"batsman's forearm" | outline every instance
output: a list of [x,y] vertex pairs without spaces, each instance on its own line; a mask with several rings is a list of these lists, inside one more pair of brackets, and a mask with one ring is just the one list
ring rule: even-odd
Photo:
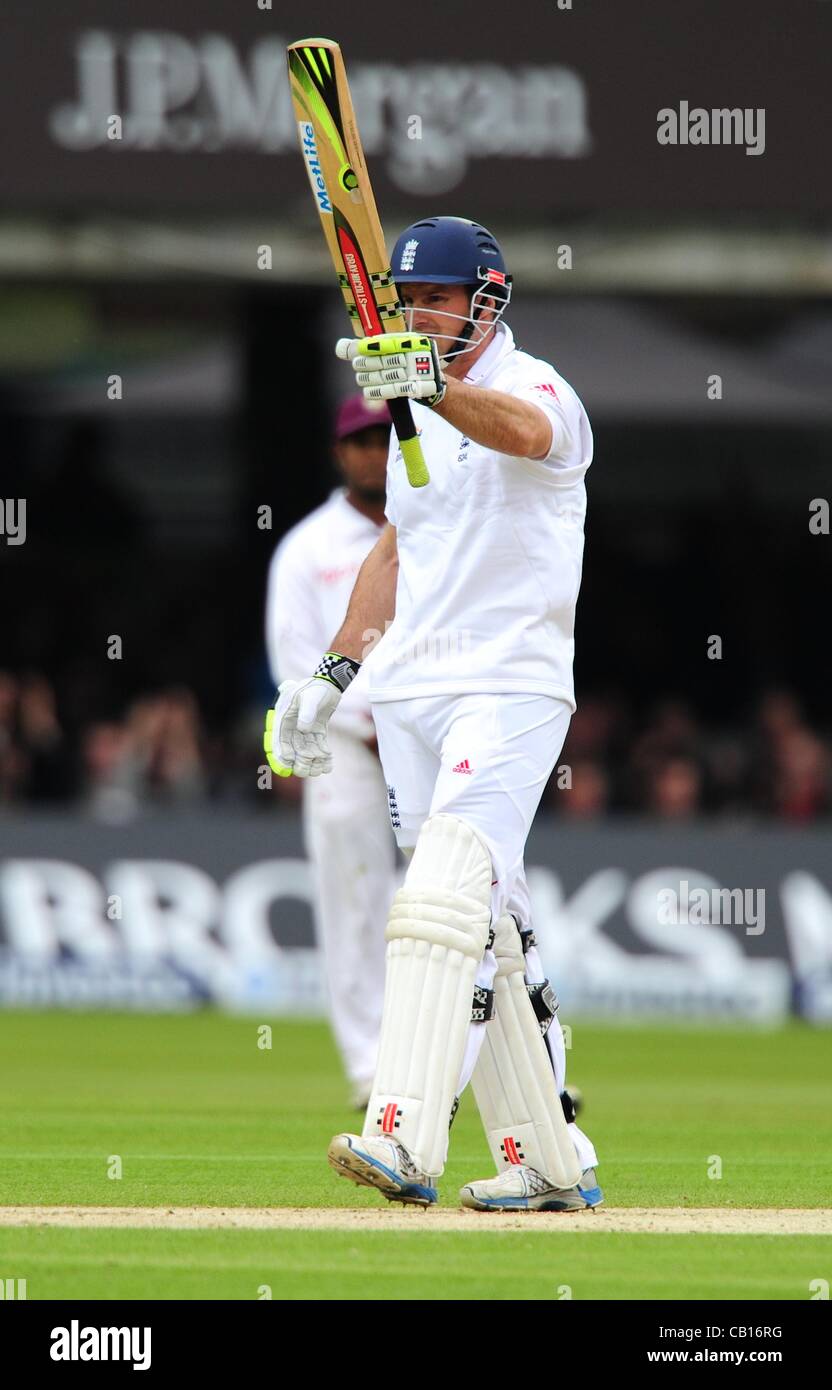
[[363,661],[395,615],[395,605],[398,563],[394,529],[389,525],[360,568],[352,593],[344,622],[334,638],[330,649],[359,662]]
[[551,444],[551,427],[544,413],[532,404],[499,391],[473,387],[454,378],[448,378],[445,398],[434,410],[474,441],[497,452],[523,458],[545,457]]

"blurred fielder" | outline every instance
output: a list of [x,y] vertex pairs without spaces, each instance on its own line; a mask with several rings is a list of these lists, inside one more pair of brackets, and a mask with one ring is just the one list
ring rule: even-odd
[[[316,927],[323,954],[333,1028],[351,1086],[353,1103],[363,1110],[370,1096],[377,1058],[385,969],[385,930],[394,887],[395,849],[389,823],[386,787],[378,756],[365,672],[351,684],[333,717],[328,733],[335,760],[331,777],[305,781],[303,805],[304,838],[314,874]],[[302,679],[314,667],[324,646],[343,621],[357,574],[384,529],[385,480],[391,423],[388,407],[359,395],[345,401],[337,414],[335,455],[346,484],[283,537],[270,566],[266,611],[267,648],[274,681]]]
[[573,710],[574,615],[581,577],[586,474],[594,448],[587,414],[572,388],[549,364],[518,350],[503,319],[512,284],[497,242],[483,226],[443,216],[416,223],[404,232],[393,250],[393,275],[408,312],[409,333],[340,341],[335,351],[350,362],[368,401],[403,397],[421,402],[421,441],[431,478],[427,487],[410,488],[395,437],[390,442],[385,530],[360,570],[344,622],[309,680],[285,682],[267,719],[266,750],[273,764],[312,777],[333,767],[327,725],[366,656],[367,634],[393,624],[367,658],[367,675],[392,821],[400,847],[412,853],[403,885],[394,895],[387,925],[387,963],[379,1059],[362,1135],[337,1135],[328,1157],[338,1172],[395,1200],[428,1206],[437,1201],[436,1181],[445,1168],[450,1126],[466,1082],[471,1081],[498,1175],[462,1187],[462,1204],[479,1209],[572,1211],[600,1204],[595,1148],[577,1126],[565,1085],[565,1054],[561,1028],[549,1028],[558,1006],[535,949],[523,863],[525,842],[543,790],[558,760]]

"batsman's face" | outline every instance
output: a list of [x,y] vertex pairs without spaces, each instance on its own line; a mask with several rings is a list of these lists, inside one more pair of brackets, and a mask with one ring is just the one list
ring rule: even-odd
[[[423,283],[413,283],[403,287],[402,301],[404,305],[408,327],[411,332],[428,335],[434,339],[440,357],[445,357],[447,353],[460,347],[459,336],[469,319],[471,311],[471,291],[467,286]],[[452,362],[446,369],[447,374],[464,376],[483,351],[486,344],[467,353],[456,362]],[[492,318],[491,301],[486,301],[482,316],[483,324]]]
[[341,471],[348,486],[367,500],[383,499],[385,494],[387,461],[390,433],[389,425],[371,426],[346,437],[336,447],[336,454]]
[[458,345],[456,341],[470,312],[470,292],[464,285],[420,284],[406,284],[402,298],[409,328],[415,333],[429,335],[435,340],[440,357]]

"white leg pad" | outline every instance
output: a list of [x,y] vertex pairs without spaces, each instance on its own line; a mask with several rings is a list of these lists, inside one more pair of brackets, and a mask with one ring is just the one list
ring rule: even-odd
[[548,1051],[526,989],[522,945],[514,918],[505,913],[496,924],[494,950],[499,964],[495,984],[495,1014],[485,1028],[485,1038],[471,1082],[496,1167],[500,1172],[512,1164],[525,1164],[547,1177],[554,1187],[571,1187],[580,1180],[581,1168],[563,1112]]
[[490,853],[478,834],[458,817],[443,813],[430,817],[423,826],[402,887],[394,896],[386,935],[388,944],[383,1014],[377,1071],[363,1131],[366,1137],[383,1134],[401,1141],[420,1170],[431,1177],[442,1174],[447,1152],[449,1127],[471,1015],[474,982],[489,937],[492,869]]

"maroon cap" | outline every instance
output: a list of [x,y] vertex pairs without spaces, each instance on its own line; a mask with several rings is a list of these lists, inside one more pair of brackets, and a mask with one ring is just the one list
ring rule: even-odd
[[362,392],[342,402],[337,413],[334,432],[336,440],[341,440],[350,435],[370,427],[391,427],[392,420],[387,403],[383,401],[376,402],[366,400]]

